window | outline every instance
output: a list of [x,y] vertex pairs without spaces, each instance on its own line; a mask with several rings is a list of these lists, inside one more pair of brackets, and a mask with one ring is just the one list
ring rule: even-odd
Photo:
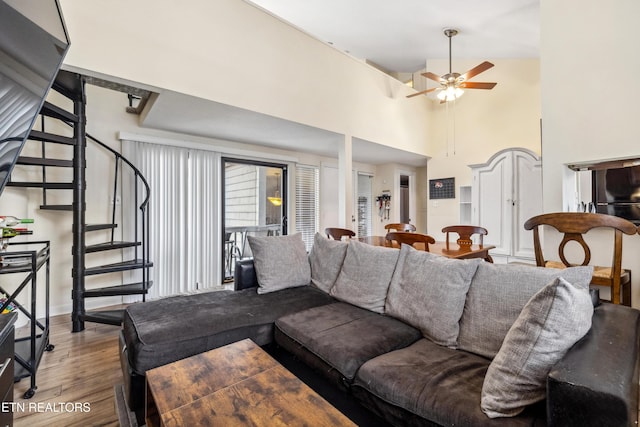
[[296,204],[296,232],[302,233],[302,237],[308,252],[313,245],[314,235],[318,231],[319,223],[319,168],[312,166],[297,165],[296,170]]

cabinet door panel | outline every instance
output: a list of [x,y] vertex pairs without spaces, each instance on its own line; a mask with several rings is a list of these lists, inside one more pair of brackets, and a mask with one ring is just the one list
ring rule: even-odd
[[474,204],[474,223],[487,229],[488,233],[483,242],[497,246],[490,253],[498,255],[509,255],[511,251],[511,191],[511,165],[509,153],[494,159],[488,167],[474,170]]
[[533,246],[533,233],[524,229],[524,224],[529,218],[542,213],[542,185],[541,162],[533,159],[529,156],[516,152],[514,155],[514,197],[515,203],[514,207],[513,236],[513,255],[517,257],[528,258],[535,258]]

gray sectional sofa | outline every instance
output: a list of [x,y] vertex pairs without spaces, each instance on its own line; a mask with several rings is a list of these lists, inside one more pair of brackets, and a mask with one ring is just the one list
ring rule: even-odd
[[275,343],[355,397],[362,405],[390,423],[399,426],[581,426],[636,425],[638,412],[638,350],[640,346],[640,311],[631,308],[600,303],[588,289],[592,271],[587,266],[559,270],[517,265],[496,265],[478,260],[452,260],[403,246],[401,250],[371,246],[355,241],[337,242],[318,235],[308,257],[298,235],[249,239],[255,259],[239,261],[236,271],[236,290],[172,297],[128,307],[121,336],[121,359],[129,405],[135,410],[144,407],[144,372],[149,369],[248,337],[260,345]]

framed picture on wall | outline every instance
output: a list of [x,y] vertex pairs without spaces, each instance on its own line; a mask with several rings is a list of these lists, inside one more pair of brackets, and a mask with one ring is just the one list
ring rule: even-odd
[[446,178],[434,179],[429,180],[429,199],[455,199],[455,177],[450,178]]

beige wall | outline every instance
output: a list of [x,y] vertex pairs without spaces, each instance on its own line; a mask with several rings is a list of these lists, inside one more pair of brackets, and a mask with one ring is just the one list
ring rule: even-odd
[[[544,210],[548,212],[561,211],[566,204],[562,198],[562,181],[566,163],[623,157],[640,157],[640,128],[638,124],[638,100],[640,96],[640,86],[634,76],[640,75],[640,55],[636,55],[640,31],[637,20],[640,15],[640,3],[636,0],[615,0],[606,4],[595,0],[579,1],[563,1],[541,0],[541,62],[543,141],[542,149]],[[634,306],[640,307],[640,235],[624,237],[623,267],[632,269],[633,288],[632,295]],[[593,233],[594,262],[610,263],[612,237],[603,233]],[[556,247],[559,239],[557,233],[545,232],[545,245],[548,250]]]
[[[541,114],[539,61],[535,59],[509,60],[487,58],[496,66],[475,77],[472,81],[498,82],[493,90],[466,90],[465,94],[453,104],[442,104],[433,99],[428,117],[430,133],[429,148],[428,179],[455,177],[456,184],[456,199],[432,200],[427,201],[428,232],[439,240],[445,237],[440,231],[444,226],[459,223],[459,187],[471,185],[472,174],[468,165],[486,162],[495,153],[506,148],[523,147],[540,154],[540,120]],[[428,70],[443,75],[448,69],[448,61],[439,60],[426,63]],[[454,60],[454,68],[463,72],[478,64],[484,60]]]
[[167,0],[97,0],[90,2],[62,0],[61,4],[71,39],[71,47],[64,64],[137,82],[255,111],[366,140],[424,154],[426,150],[427,130],[425,119],[429,105],[420,99],[408,103],[405,97],[411,89],[380,71],[294,28],[241,0],[192,0],[187,7],[176,8],[175,2]]

